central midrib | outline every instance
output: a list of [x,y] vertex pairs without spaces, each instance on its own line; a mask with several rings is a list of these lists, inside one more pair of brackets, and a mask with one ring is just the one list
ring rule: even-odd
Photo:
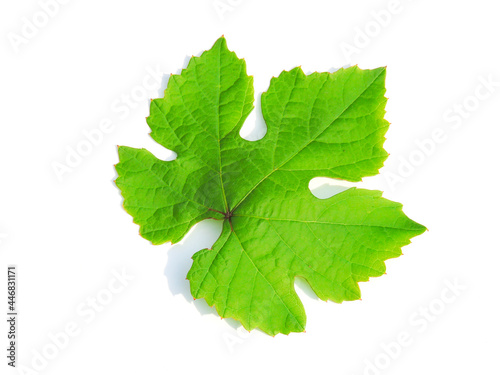
[[221,191],[224,208],[226,212],[230,212],[227,201],[227,197],[226,197],[224,185],[222,177],[222,157],[220,139],[220,108],[221,86],[221,79],[220,75],[221,69],[221,62],[222,42],[219,47],[218,72],[217,76],[218,78],[218,89],[217,104],[216,109],[217,107],[217,113],[216,117],[217,121],[217,138],[219,153],[219,175],[221,187]]

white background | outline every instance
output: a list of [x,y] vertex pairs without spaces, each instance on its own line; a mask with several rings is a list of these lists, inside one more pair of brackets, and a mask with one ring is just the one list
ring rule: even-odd
[[[19,364],[26,367],[19,373],[78,374],[305,373],[338,374],[491,374],[499,372],[498,269],[500,258],[498,239],[500,202],[498,188],[500,121],[499,109],[500,87],[484,87],[483,81],[500,82],[499,9],[496,0],[457,1],[401,0],[395,12],[391,1],[266,1],[262,0],[182,1],[150,0],[68,1],[45,17],[39,1],[3,1],[0,7],[1,49],[0,68],[0,178],[0,311],[7,310],[6,265],[18,265]],[[307,333],[271,337],[259,332],[247,333],[234,322],[218,319],[202,299],[193,303],[185,277],[195,251],[211,245],[218,236],[216,223],[202,223],[179,246],[153,246],[138,235],[138,228],[121,208],[121,197],[115,183],[116,144],[147,148],[159,156],[168,158],[168,153],[150,139],[146,121],[149,99],[160,96],[168,76],[186,65],[187,57],[209,48],[224,33],[230,49],[246,59],[249,74],[254,75],[257,95],[266,90],[271,77],[300,64],[306,72],[332,70],[354,63],[363,68],[387,67],[387,119],[392,123],[385,146],[391,155],[379,175],[356,185],[383,190],[386,197],[403,203],[406,214],[430,229],[403,249],[405,256],[387,262],[387,275],[361,284],[363,301],[340,304],[320,302],[304,287],[296,287],[308,314]],[[53,165],[66,163],[67,153],[85,143],[84,131],[93,132],[107,118],[113,128],[59,179]],[[6,366],[7,325],[0,330],[0,374],[15,373]],[[60,337],[68,323],[76,326],[76,334],[54,351],[50,334]],[[97,297],[107,304],[91,314],[88,298]],[[124,272],[131,278],[117,292],[116,273]],[[147,75],[158,67],[164,76],[158,81]],[[245,124],[250,128],[261,121],[257,112]],[[123,106],[123,95],[133,96],[128,112]],[[406,332],[406,347],[393,343]],[[358,50],[350,56],[343,51],[347,44]],[[427,155],[419,151],[416,141],[427,145]],[[24,24],[35,20],[37,33]],[[439,143],[424,141],[439,133]],[[453,293],[447,285],[455,283],[461,287]],[[43,363],[37,353],[51,357]],[[107,291],[110,281],[115,293]]]

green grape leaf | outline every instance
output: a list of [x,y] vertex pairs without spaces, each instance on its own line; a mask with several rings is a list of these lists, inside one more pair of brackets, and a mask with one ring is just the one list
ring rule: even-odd
[[222,233],[212,248],[199,251],[193,257],[193,264],[187,276],[194,298],[204,298],[222,316],[239,320],[247,330],[257,328],[271,335],[305,331],[306,321],[304,308],[294,289],[294,278],[304,278],[320,299],[340,302],[360,299],[359,282],[385,274],[385,260],[401,256],[401,247],[409,244],[411,238],[424,232],[425,227],[411,220],[403,213],[401,204],[384,199],[380,191],[351,188],[328,199],[317,199],[309,189],[309,180],[319,176],[354,181],[377,174],[388,154],[382,147],[389,124],[385,119],[385,68],[363,70],[357,67],[307,75],[299,68],[283,72],[271,81],[269,88],[261,97],[263,116],[267,125],[267,134],[260,140],[252,142],[242,138],[239,133],[246,118],[253,109],[254,93],[252,77],[247,75],[245,62],[228,49],[223,37],[199,57],[193,57],[180,75],[171,75],[163,98],[152,100],[148,122],[153,140],[178,154],[174,161],[161,161],[145,149],[119,147],[118,177],[116,182],[124,198],[124,208],[140,226],[140,234],[154,244],[180,241],[195,223],[208,218],[224,220]]

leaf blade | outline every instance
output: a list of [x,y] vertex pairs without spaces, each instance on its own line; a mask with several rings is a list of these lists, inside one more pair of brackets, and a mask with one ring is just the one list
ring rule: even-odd
[[208,218],[224,220],[223,231],[213,248],[201,250],[193,256],[193,264],[188,274],[193,297],[206,299],[222,317],[236,318],[249,330],[258,328],[271,335],[305,331],[306,317],[304,308],[294,289],[294,279],[299,276],[307,281],[320,299],[338,302],[360,299],[359,282],[380,276],[385,272],[385,261],[401,255],[401,247],[409,244],[411,238],[424,232],[425,228],[404,215],[401,204],[384,199],[381,192],[352,188],[325,200],[316,199],[308,189],[309,179],[320,176],[355,181],[376,174],[388,155],[382,147],[389,124],[385,119],[385,68],[362,70],[356,67],[306,75],[299,67],[272,79],[269,89],[262,95],[262,110],[268,129],[263,139],[252,143],[238,136],[244,121],[254,107],[253,77],[247,75],[245,62],[228,49],[224,38],[220,38],[211,49],[192,59],[180,75],[171,75],[164,98],[152,100],[148,121],[153,139],[178,153],[177,159],[169,162],[159,160],[147,151],[124,147],[119,148],[120,163],[115,166],[119,176],[116,182],[124,198],[124,207],[140,226],[140,233],[155,244],[179,241],[195,223]]

